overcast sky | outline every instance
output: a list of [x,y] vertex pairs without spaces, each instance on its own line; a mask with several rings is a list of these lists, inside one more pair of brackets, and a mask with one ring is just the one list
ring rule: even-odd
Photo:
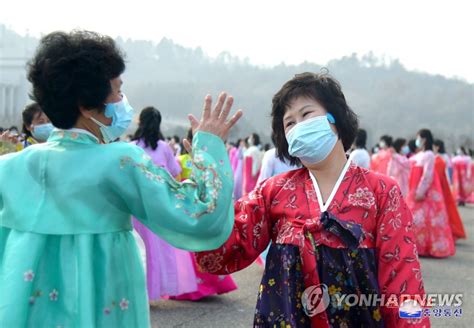
[[243,58],[249,57],[251,63],[269,66],[283,62],[293,64],[306,60],[320,64],[326,64],[328,60],[356,53],[362,54],[373,51],[376,55],[399,59],[407,68],[450,77],[456,76],[474,83],[474,1],[399,0],[395,1],[334,0],[318,1],[279,1],[255,0],[215,1],[203,0],[185,1],[169,0],[165,1],[155,0],[110,1],[100,0],[61,1],[53,0],[3,0],[0,12],[0,21],[23,35],[28,31],[30,35],[38,36],[56,30],[87,29],[110,35],[158,41],[164,36],[184,46],[193,47],[201,46],[208,55],[215,56],[224,50]]

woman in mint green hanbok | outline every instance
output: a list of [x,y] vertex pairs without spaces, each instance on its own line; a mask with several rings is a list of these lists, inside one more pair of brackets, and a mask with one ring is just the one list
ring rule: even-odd
[[46,143],[31,146],[21,152],[0,156],[0,327],[149,327],[149,314],[144,274],[137,247],[132,234],[131,214],[162,238],[176,247],[193,251],[211,250],[220,246],[229,236],[234,220],[232,201],[233,184],[231,170],[223,140],[241,115],[240,111],[228,119],[233,100],[222,93],[212,111],[210,95],[206,97],[201,121],[189,116],[195,134],[192,146],[194,165],[191,179],[179,184],[163,169],[155,166],[141,148],[124,142],[110,143],[124,132],[131,120],[133,109],[121,92],[121,74],[125,68],[123,57],[111,38],[89,32],[77,31],[69,34],[57,32],[44,36],[29,67],[28,77],[33,86],[33,96],[56,128]]

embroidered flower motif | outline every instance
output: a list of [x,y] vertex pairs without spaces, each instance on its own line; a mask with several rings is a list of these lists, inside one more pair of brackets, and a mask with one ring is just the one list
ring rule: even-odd
[[223,256],[219,254],[215,254],[211,253],[204,256],[200,259],[199,265],[204,268],[210,273],[216,272],[222,268],[222,265],[219,263],[223,260]]
[[111,312],[110,308],[106,307],[103,311],[105,315],[109,315]]
[[121,303],[120,301],[119,305],[122,311],[128,310],[129,305],[129,301],[127,299],[123,298],[122,297]]
[[274,286],[275,285],[275,281],[273,278],[268,280],[270,281],[268,282],[269,286]]
[[296,185],[292,178],[281,178],[277,181],[276,185],[279,186],[280,186],[284,189],[282,190],[289,190],[293,191],[296,189]]
[[29,282],[33,281],[33,280],[35,276],[34,272],[31,269],[27,271],[24,274],[24,281]]
[[398,188],[395,186],[393,186],[389,193],[387,208],[386,208],[385,212],[392,211],[396,211],[399,209],[400,203],[400,192],[398,192]]
[[32,305],[35,303],[36,298],[33,296],[32,295],[29,299],[29,304]]
[[291,225],[291,224],[287,222],[288,223],[283,224],[278,234],[276,241],[277,244],[283,244],[286,242],[287,238],[290,238],[293,234],[294,229]]
[[358,206],[363,207],[369,209],[375,204],[375,199],[372,192],[369,191],[367,187],[363,188],[357,188],[356,193],[352,194],[350,194],[348,199],[350,204],[354,206]]
[[59,294],[57,290],[55,289],[54,289],[49,293],[49,297],[51,301],[56,301],[58,300],[58,296]]
[[393,217],[389,220],[389,224],[395,229],[397,229],[401,227],[401,213],[399,213],[394,217]]
[[373,312],[373,317],[376,321],[380,321],[381,320],[381,316],[380,311],[381,310],[377,309]]

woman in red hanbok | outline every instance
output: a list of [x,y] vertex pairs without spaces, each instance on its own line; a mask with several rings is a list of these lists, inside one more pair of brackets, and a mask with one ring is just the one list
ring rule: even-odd
[[473,176],[471,160],[463,146],[459,148],[457,152],[457,156],[454,157],[452,161],[453,163],[453,183],[455,196],[456,200],[460,206],[464,206],[470,196],[472,189],[472,174]]
[[410,189],[406,201],[413,214],[414,229],[418,251],[421,256],[442,257],[454,256],[455,248],[452,233],[449,223],[448,215],[443,194],[438,175],[435,169],[435,156],[432,150],[433,146],[433,137],[430,131],[426,129],[423,129],[418,132],[417,139],[417,146],[421,151],[414,156],[410,158],[412,165],[412,169],[410,177]]
[[435,169],[440,181],[440,183],[443,193],[444,200],[446,205],[449,221],[453,236],[454,239],[465,239],[466,235],[465,231],[455,200],[451,191],[450,185],[448,179],[447,162],[444,155],[446,155],[445,150],[444,142],[438,139],[434,141],[433,150],[436,156],[435,163]]
[[393,140],[391,136],[384,135],[380,138],[379,147],[379,151],[371,157],[371,170],[388,176],[388,168],[392,158],[392,151],[391,149]]
[[398,306],[390,307],[375,303],[367,306],[350,305],[337,301],[343,295],[352,294],[399,298],[402,294],[424,296],[424,289],[412,226],[412,217],[395,182],[387,177],[356,166],[346,159],[345,151],[350,148],[356,134],[358,123],[356,116],[346,103],[338,82],[326,74],[303,73],[287,82],[273,98],[273,135],[279,157],[294,164],[303,164],[302,168],[275,176],[261,182],[253,191],[236,202],[234,228],[227,242],[216,250],[196,253],[199,266],[204,270],[216,274],[227,274],[246,268],[271,243],[259,292],[254,322],[256,327],[429,327],[429,319],[425,317],[418,319],[400,319]]

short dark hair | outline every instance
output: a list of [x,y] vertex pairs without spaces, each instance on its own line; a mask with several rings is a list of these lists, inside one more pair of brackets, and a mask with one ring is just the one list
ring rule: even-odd
[[401,150],[404,144],[405,146],[406,142],[406,139],[402,138],[397,138],[393,143],[392,145],[396,152],[399,153],[400,153]]
[[391,147],[393,142],[393,138],[391,136],[387,135],[384,135],[380,137],[380,140],[384,141],[387,147]]
[[133,140],[137,140],[141,139],[144,143],[145,147],[149,147],[155,151],[158,146],[158,140],[165,140],[161,132],[161,123],[162,119],[161,114],[158,109],[150,106],[144,108],[141,112],[139,118],[139,125],[132,139]]
[[275,142],[277,156],[282,160],[294,165],[302,164],[299,159],[290,155],[288,151],[288,145],[283,125],[283,118],[291,101],[299,97],[307,97],[319,102],[326,111],[334,116],[339,139],[341,139],[345,151],[349,150],[356,136],[358,125],[358,120],[357,116],[347,104],[339,82],[326,72],[316,73],[305,72],[305,73],[295,75],[292,79],[286,82],[274,96],[272,102],[272,137]]
[[433,141],[434,139],[432,134],[430,130],[428,129],[420,129],[417,134],[424,139],[425,139],[425,150],[433,150]]
[[66,129],[73,127],[80,114],[79,108],[105,110],[105,100],[111,92],[110,80],[118,77],[125,70],[124,55],[117,47],[112,38],[88,31],[74,31],[70,33],[60,32],[50,33],[42,38],[33,58],[28,64],[28,80],[34,85],[30,97],[37,102],[55,127]]
[[29,137],[33,137],[32,136],[31,132],[26,128],[31,125],[34,118],[37,114],[42,112],[42,110],[38,103],[34,102],[26,106],[22,113],[22,121],[23,119],[22,128],[22,132]]
[[439,148],[438,153],[443,154],[447,153],[446,152],[445,149],[445,145],[443,141],[441,139],[437,139],[435,140],[434,140],[433,144],[437,146]]
[[362,129],[358,129],[357,134],[355,141],[355,144],[357,148],[365,149],[366,148],[367,134],[366,130]]

